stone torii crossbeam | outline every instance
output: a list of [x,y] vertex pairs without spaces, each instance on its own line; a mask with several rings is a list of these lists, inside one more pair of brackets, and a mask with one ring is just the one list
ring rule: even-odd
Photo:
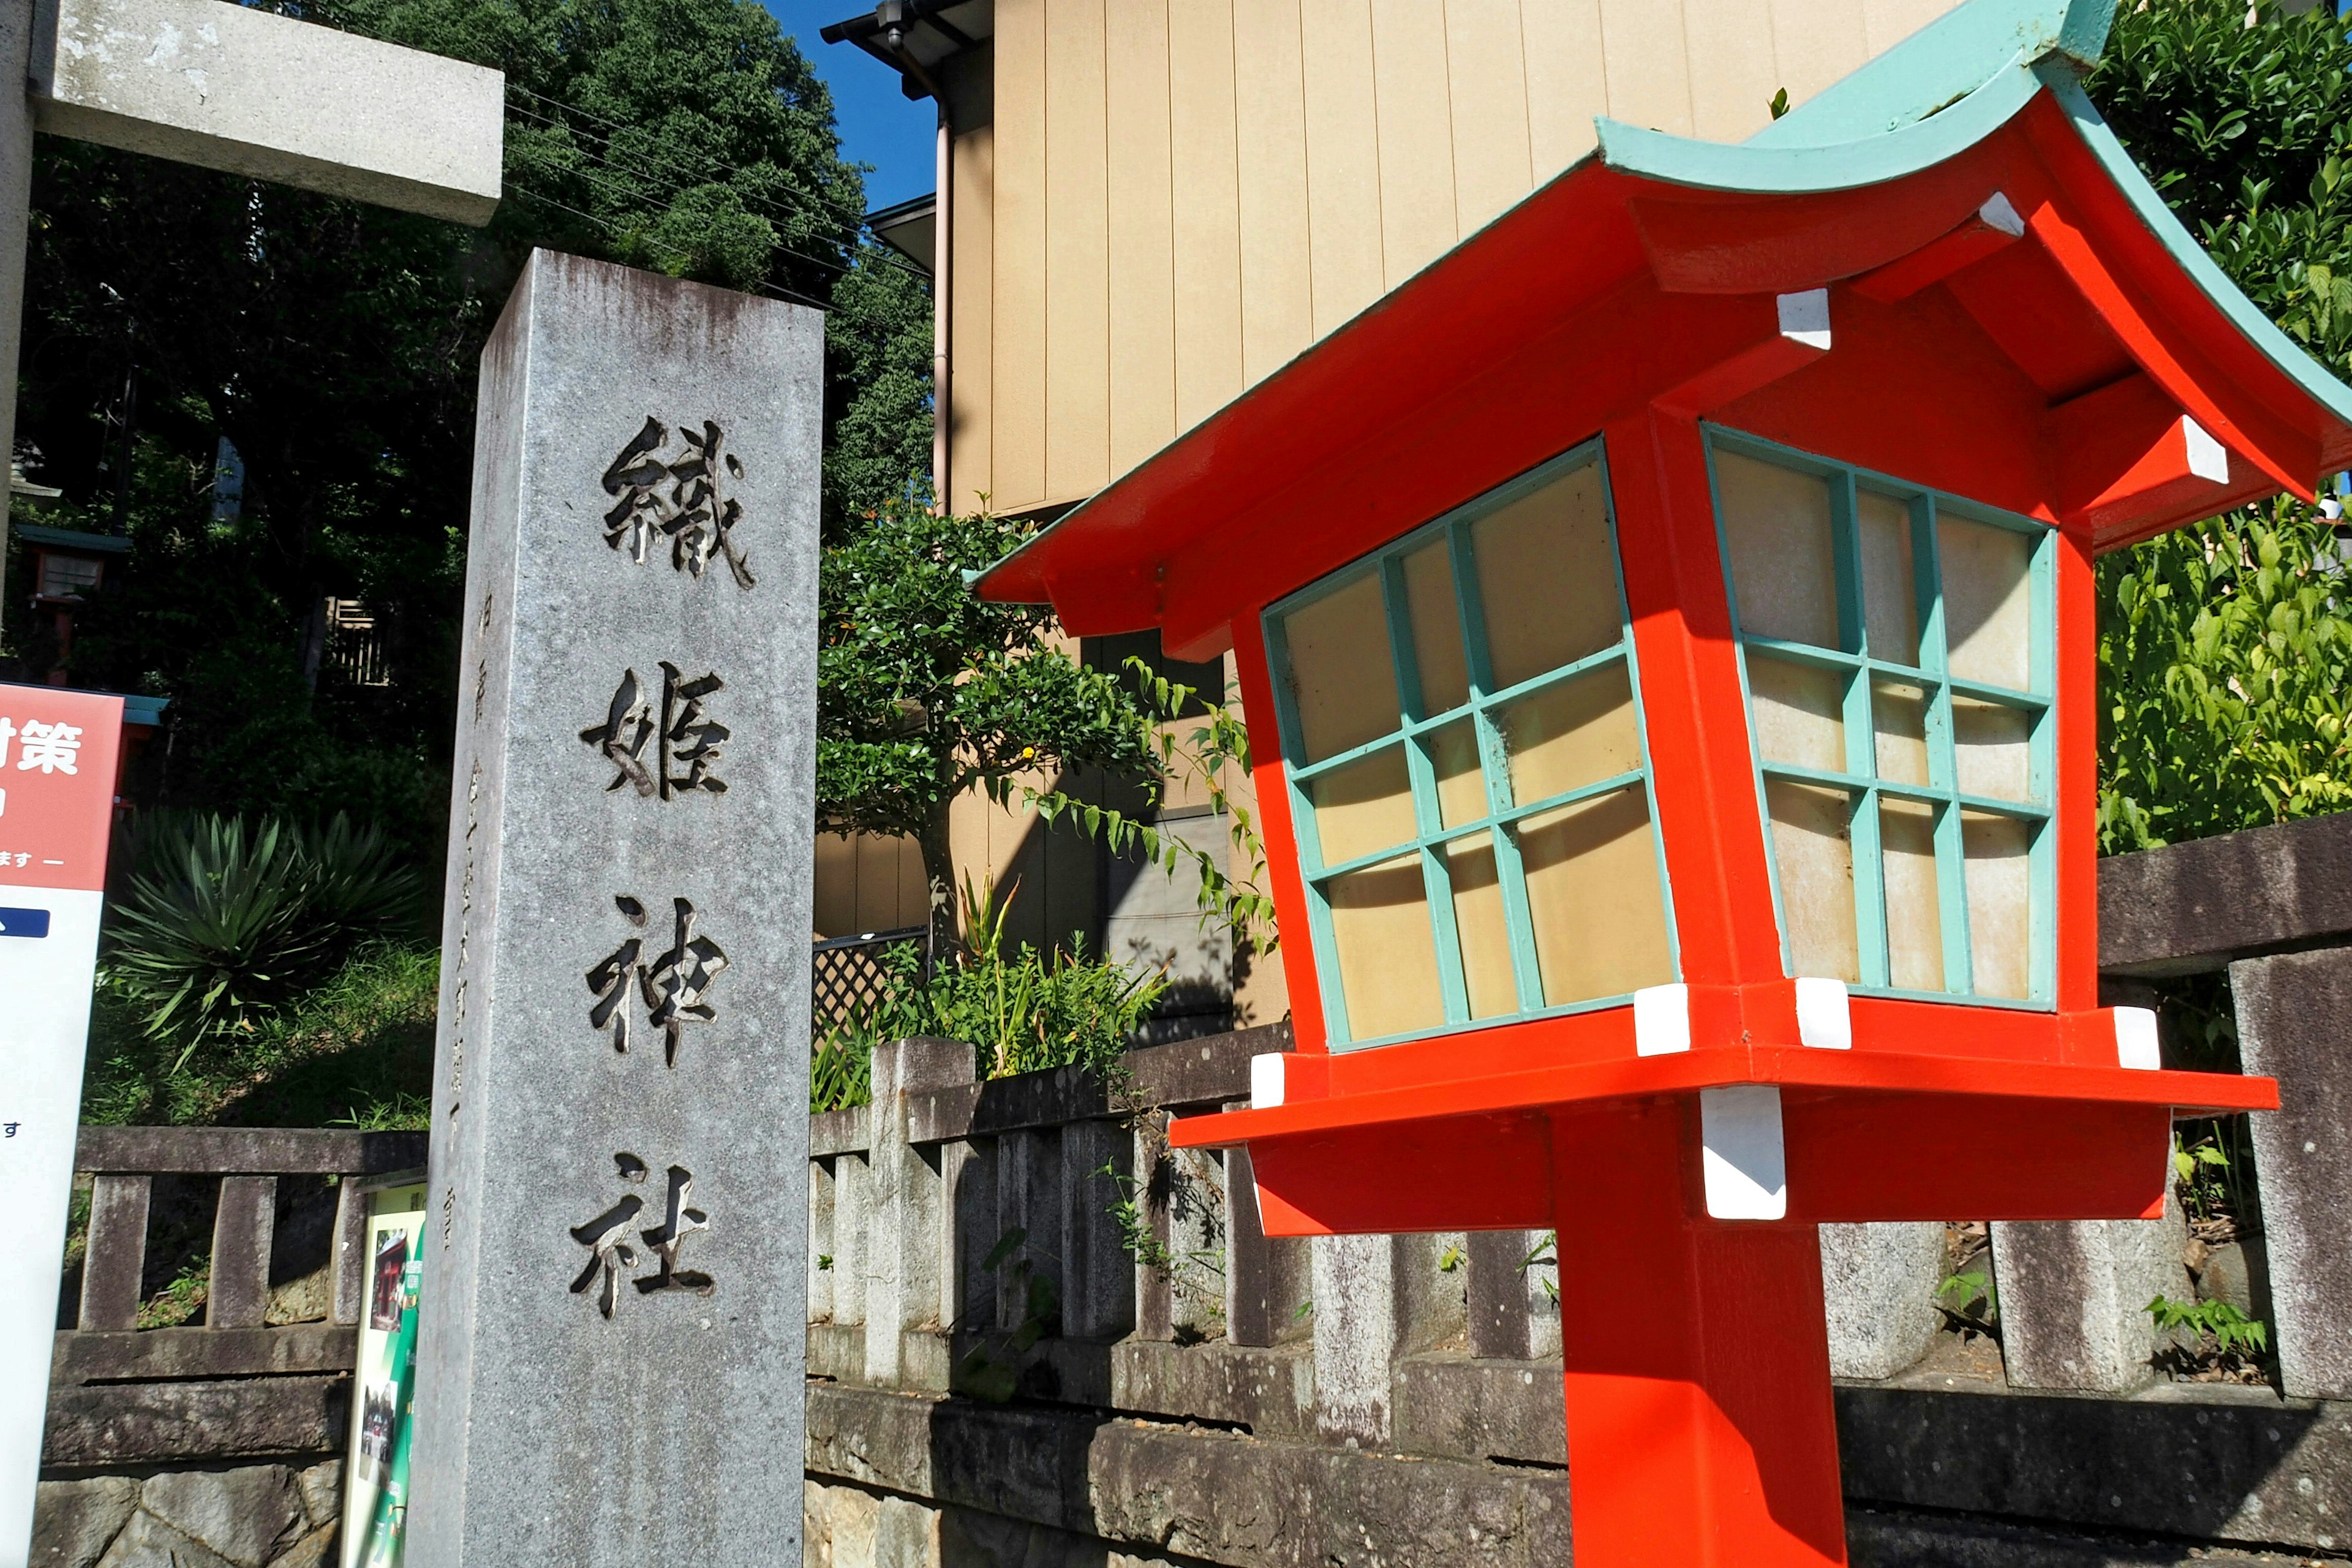
[[[503,73],[216,0],[0,0],[0,68],[27,88],[0,121],[0,368],[11,395],[0,399],[0,453],[13,449],[15,376],[19,346],[34,133],[40,131],[476,226],[488,222],[500,197]],[[0,1290],[0,1568],[26,1568],[47,1401],[56,1307],[46,1284],[62,1252],[80,1077],[79,1063],[41,1079],[51,1089],[41,1104],[11,1103],[26,1136],[9,1140],[0,1174],[14,1193],[38,1205],[20,1288]]]
[[[33,138],[37,131],[476,226],[488,222],[501,195],[503,73],[221,0],[0,0],[0,69],[28,87],[20,105],[0,115],[0,364],[13,388],[20,333]],[[13,450],[14,398],[0,399],[0,450]]]

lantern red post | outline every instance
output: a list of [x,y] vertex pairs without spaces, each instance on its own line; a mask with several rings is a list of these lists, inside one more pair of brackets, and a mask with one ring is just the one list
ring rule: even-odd
[[[1601,122],[1599,150],[982,576],[988,597],[1051,602],[1074,636],[1157,628],[1174,657],[1235,656],[1295,1017],[1296,1051],[1260,1060],[1250,1109],[1176,1122],[1176,1147],[1247,1147],[1266,1236],[1555,1228],[1609,1266],[1606,1293],[1562,1281],[1564,1385],[1577,1556],[1585,1568],[1771,1568],[1845,1561],[1817,1227],[1822,1222],[2153,1218],[2164,1210],[2172,1116],[2274,1108],[2270,1080],[2161,1068],[2153,1015],[2097,1005],[2095,554],[2352,467],[2352,396],[2224,281],[2135,169],[2074,79],[2103,46],[2109,9],[2093,0],[1972,0],[1738,148]],[[1655,843],[1656,890],[1625,845]]]

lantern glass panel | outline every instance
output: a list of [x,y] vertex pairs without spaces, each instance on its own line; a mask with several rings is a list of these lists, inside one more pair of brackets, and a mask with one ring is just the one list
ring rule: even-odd
[[1334,866],[1412,840],[1417,833],[1405,752],[1402,745],[1392,745],[1369,757],[1317,777],[1308,786],[1315,804],[1314,818],[1325,863]]
[[1783,927],[1797,973],[1859,982],[1860,978],[1851,819],[1854,802],[1845,792],[1774,780],[1766,784]]
[[1884,781],[1923,787],[1932,782],[1927,731],[1930,700],[1926,688],[1910,682],[1878,680],[1873,682],[1872,701],[1877,776]]
[[2053,532],[2044,525],[1728,431],[1707,432],[1731,603],[1748,694],[1751,736],[1771,852],[1788,973],[1843,979],[1865,991],[2049,1005],[2055,965],[2052,909]]
[[1489,805],[1475,719],[1464,718],[1432,733],[1425,742],[1432,760],[1441,826],[1451,828],[1483,819],[1488,815]]
[[1951,674],[1958,679],[2019,690],[2030,688],[2033,644],[2033,617],[2031,588],[2033,541],[2021,532],[1969,520],[1942,517],[1937,530]]
[[1634,786],[1525,818],[1517,830],[1545,1004],[1557,1006],[1596,997],[1623,995],[1650,985],[1671,983],[1675,973],[1646,791]]
[[1402,567],[1421,697],[1419,710],[1423,715],[1450,710],[1462,705],[1468,697],[1468,671],[1447,539],[1442,536],[1404,557]]
[[1720,511],[1734,577],[1741,586],[1742,627],[1754,635],[1827,647],[1841,646],[1831,492],[1827,479],[1728,452],[1717,452],[1716,464]]
[[1916,585],[1913,563],[1913,511],[1907,501],[1864,489],[1855,495],[1866,637],[1871,656],[1898,664],[1916,664],[1918,644]]
[[1416,853],[1331,879],[1328,904],[1340,977],[1352,1017],[1362,1017],[1364,1027],[1384,1033],[1418,1032],[1444,1021],[1444,1011],[1427,910],[1425,881],[1420,855]]
[[1748,666],[1752,721],[1760,754],[1771,762],[1840,773],[1846,765],[1843,707],[1846,673],[1759,655]]
[[1936,841],[1937,807],[1925,802],[1881,796],[1878,803],[1880,844],[1884,866],[1884,891],[1891,984],[1899,989],[1937,992],[1945,989],[1946,964]]
[[1619,643],[1623,617],[1607,505],[1598,465],[1588,465],[1496,509],[1472,523],[1469,532],[1484,612],[1490,690],[1506,689]]
[[1284,630],[1297,731],[1304,744],[1305,761],[1318,761],[1354,748],[1396,730],[1401,711],[1391,671],[1388,624],[1379,579],[1369,576],[1301,606],[1286,617]]
[[1963,812],[1961,825],[1974,991],[1982,995],[2023,998],[2032,994],[2033,920],[2032,856],[2034,824],[1990,813]]
[[1517,1012],[1518,1004],[1513,958],[1497,860],[1489,833],[1448,842],[1444,851],[1464,970],[1468,1011],[1473,1019],[1493,1018]]
[[[1610,1003],[1676,974],[1667,893],[1655,831],[1633,648],[1622,594],[1604,467],[1597,441],[1540,467],[1268,609],[1265,622],[1330,1043],[1340,1048],[1494,1019]],[[1338,689],[1353,679],[1371,695]]]
[[1500,709],[1496,716],[1507,753],[1512,798],[1519,804],[1538,802],[1641,767],[1641,736],[1627,669],[1622,663],[1539,689]]
[[2032,712],[2010,705],[1955,695],[1952,703],[1952,720],[1958,786],[1962,794],[2013,801],[2027,801],[2034,798],[2032,778],[2032,744],[2034,718]]

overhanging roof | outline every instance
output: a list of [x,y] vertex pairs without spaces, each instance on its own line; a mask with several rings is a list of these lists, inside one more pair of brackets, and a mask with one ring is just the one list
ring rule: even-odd
[[[1170,563],[1223,526],[1284,474],[1308,471],[1370,429],[1383,428],[1523,347],[1533,331],[1643,280],[1674,297],[1782,295],[1848,281],[1956,245],[2006,170],[2029,161],[2055,197],[1994,216],[2035,242],[2049,277],[2086,327],[2074,344],[2021,306],[2020,265],[1956,293],[2054,405],[2139,374],[2238,457],[2251,480],[2229,502],[2284,489],[2310,498],[2320,473],[2352,465],[2352,391],[2303,353],[2227,280],[2148,184],[2081,89],[2075,69],[2095,61],[2112,17],[2112,0],[1971,0],[1741,145],[1711,144],[1601,120],[1598,149],[977,578],[989,599],[1054,602],[1074,631],[1118,631],[1160,623]],[[2100,538],[2108,545],[2192,519],[2176,515]]]

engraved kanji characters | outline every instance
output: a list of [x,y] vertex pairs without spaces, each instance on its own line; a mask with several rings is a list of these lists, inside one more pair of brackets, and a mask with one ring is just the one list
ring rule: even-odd
[[[696,911],[688,899],[673,899],[676,937],[672,947],[649,962],[644,958],[645,938],[632,937],[585,973],[587,986],[596,998],[589,1011],[592,1026],[601,1031],[609,1028],[615,1052],[627,1051],[632,1026],[628,997],[634,981],[646,1006],[648,1025],[664,1032],[666,1065],[674,1067],[683,1026],[688,1021],[711,1022],[716,1014],[704,996],[729,960],[716,942],[695,933]],[[624,894],[614,899],[615,908],[635,926],[644,928],[649,920],[643,903]]]
[[[655,1274],[632,1279],[640,1295],[678,1291],[708,1295],[715,1287],[709,1274],[677,1268],[679,1249],[688,1235],[709,1228],[709,1214],[689,1205],[694,1176],[687,1167],[673,1163],[668,1167],[662,1222],[637,1234],[657,1261]],[[584,1294],[596,1285],[598,1310],[608,1320],[614,1316],[622,1272],[635,1268],[639,1256],[626,1237],[646,1205],[643,1197],[628,1193],[601,1215],[569,1230],[574,1241],[590,1249],[590,1258],[570,1288],[572,1294]],[[645,1161],[624,1152],[614,1156],[620,1181],[642,1184],[649,1173]]]
[[667,460],[667,429],[657,417],[650,416],[609,466],[601,483],[615,502],[604,518],[605,542],[616,551],[625,549],[639,565],[646,563],[656,535],[670,539],[673,567],[700,578],[714,552],[724,559],[740,587],[749,591],[756,582],[731,533],[741,518],[740,502],[722,492],[721,479],[741,479],[744,466],[730,453],[722,453],[723,433],[715,422],[705,420],[699,432],[681,425],[678,433],[686,452],[675,461]]
[[[724,793],[728,785],[709,772],[732,731],[705,716],[703,700],[725,685],[713,672],[689,681],[677,667],[665,660],[658,717],[634,668],[628,669],[612,699],[604,723],[580,731],[580,738],[613,763],[616,770],[607,792],[631,784],[641,796],[672,799],[678,792]],[[650,767],[646,755],[650,746],[654,753]]]

